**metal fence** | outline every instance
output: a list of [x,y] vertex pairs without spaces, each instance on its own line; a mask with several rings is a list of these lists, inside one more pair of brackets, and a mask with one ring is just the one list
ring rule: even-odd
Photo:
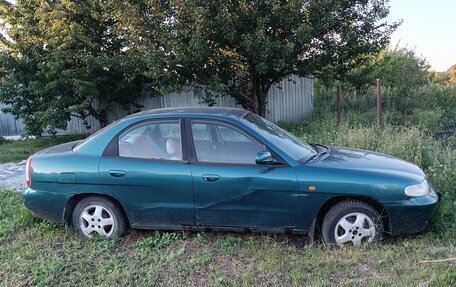
[[[266,118],[274,122],[300,122],[308,118],[312,111],[313,107],[313,79],[291,75],[271,87],[268,93],[266,108]],[[147,97],[143,97],[139,99],[139,103],[143,110],[172,107],[203,107],[208,105],[203,102],[205,97],[203,92],[188,88],[181,91],[168,94],[163,96]],[[10,114],[0,112],[0,136],[23,135],[25,127],[21,119],[17,120]],[[82,120],[76,117],[71,117],[66,129],[57,131],[59,135],[80,133],[81,134],[92,133],[100,128],[99,122],[90,116],[87,120],[91,129],[87,129]],[[232,97],[224,95],[216,95],[214,106],[221,107],[240,107]],[[114,106],[113,110],[108,114],[110,122],[125,116],[130,113],[119,106]]]
[[[0,112],[0,136],[8,136],[19,135],[23,134],[25,126],[22,120],[20,119],[15,119],[13,115]],[[0,110],[5,107],[5,106],[0,103]]]

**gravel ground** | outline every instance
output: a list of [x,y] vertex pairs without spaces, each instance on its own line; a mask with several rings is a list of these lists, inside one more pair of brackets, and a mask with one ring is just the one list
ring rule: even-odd
[[0,164],[0,189],[15,190],[13,191],[21,192],[26,189],[25,172],[24,174],[26,161],[25,160],[18,163],[14,163]]

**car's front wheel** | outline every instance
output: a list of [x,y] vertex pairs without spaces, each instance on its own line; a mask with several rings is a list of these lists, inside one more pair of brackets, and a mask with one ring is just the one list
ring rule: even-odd
[[73,228],[77,233],[86,238],[91,238],[96,235],[107,238],[113,238],[117,236],[121,236],[125,231],[126,228],[125,219],[121,210],[116,204],[107,198],[99,197],[87,197],[78,202],[78,203],[74,209],[72,216],[72,224]]
[[383,226],[382,221],[379,214],[376,209],[364,202],[355,200],[351,200],[338,203],[331,208],[324,217],[321,230],[324,241],[332,245],[342,246],[347,245],[359,246],[366,243],[376,242],[382,240]]

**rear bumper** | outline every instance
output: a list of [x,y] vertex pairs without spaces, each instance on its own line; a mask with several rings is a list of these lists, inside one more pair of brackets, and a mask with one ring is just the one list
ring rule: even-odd
[[389,230],[392,236],[396,236],[419,233],[425,231],[428,227],[436,211],[440,196],[437,197],[428,195],[427,196],[419,197],[396,202],[388,202],[383,203],[388,213],[390,226]]
[[36,189],[27,188],[23,194],[22,199],[25,206],[36,216],[45,219],[60,223],[64,223],[64,212],[68,198],[68,194],[48,192],[35,190]]

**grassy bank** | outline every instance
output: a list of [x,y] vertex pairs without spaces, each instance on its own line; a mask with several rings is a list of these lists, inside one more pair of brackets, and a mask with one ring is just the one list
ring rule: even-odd
[[307,124],[285,126],[293,133],[309,142],[356,147],[384,152],[418,164],[425,170],[430,179],[445,195],[429,232],[412,237],[393,239],[377,246],[332,250],[321,244],[308,244],[300,237],[223,233],[197,233],[138,231],[131,232],[124,238],[111,241],[84,241],[62,226],[35,218],[21,204],[19,195],[6,191],[0,191],[0,286],[8,286],[34,284],[41,286],[88,286],[92,285],[111,286],[144,285],[183,286],[249,286],[253,285],[274,286],[456,286],[455,262],[422,263],[423,260],[455,257],[456,251],[456,202],[455,198],[456,176],[456,150],[441,141],[435,139],[424,129],[414,126],[407,127],[388,125],[379,133],[371,126],[364,124],[343,124],[337,128],[332,117],[315,119]]
[[36,152],[45,148],[62,143],[82,139],[86,137],[86,135],[68,135],[64,136],[50,137],[45,137],[37,139],[30,139],[15,141],[5,141],[0,144],[0,163],[17,162],[26,159],[31,155]]

